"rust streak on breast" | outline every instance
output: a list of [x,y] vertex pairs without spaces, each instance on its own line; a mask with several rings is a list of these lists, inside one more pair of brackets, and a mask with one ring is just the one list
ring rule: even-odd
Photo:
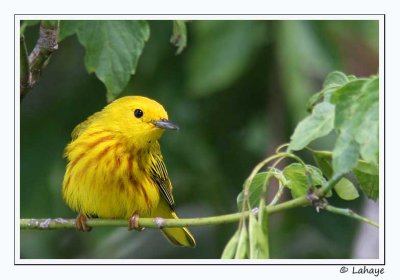
[[120,177],[118,180],[118,186],[119,190],[121,193],[125,191],[125,185],[122,179]]
[[70,182],[71,178],[71,174],[68,174],[67,180],[64,186],[65,191],[67,189],[68,189]]
[[82,145],[86,145],[86,148],[91,149],[98,145],[99,144],[103,142],[109,141],[113,139],[114,138],[110,135],[106,135],[108,136],[105,136],[98,138],[94,141],[89,143],[82,143]]
[[[141,182],[138,182],[134,176],[133,163],[134,158],[132,154],[129,154],[128,161],[128,177],[131,184],[134,188],[134,189],[138,190],[145,201],[146,204],[149,209],[151,206],[151,205],[146,189]],[[138,170],[139,173],[142,170]]]
[[95,159],[97,162],[102,160],[103,157],[109,152],[112,147],[113,146],[108,146],[106,147],[97,155]]

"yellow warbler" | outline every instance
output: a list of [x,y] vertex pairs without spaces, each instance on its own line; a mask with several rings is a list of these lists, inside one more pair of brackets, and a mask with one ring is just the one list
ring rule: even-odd
[[[177,218],[171,184],[162,156],[158,140],[162,135],[165,129],[178,129],[178,127],[168,120],[168,116],[163,106],[153,100],[139,96],[128,96],[116,100],[108,105],[101,111],[94,114],[74,129],[72,133],[72,142],[65,148],[65,156],[68,160],[62,188],[64,199],[71,208],[79,213],[76,222],[77,229],[83,231],[90,230],[85,221],[90,217],[109,218],[128,218],[128,229],[138,229],[138,219],[139,215],[143,217]],[[186,228],[165,228],[161,230],[170,242],[180,246],[195,247],[195,240]]]

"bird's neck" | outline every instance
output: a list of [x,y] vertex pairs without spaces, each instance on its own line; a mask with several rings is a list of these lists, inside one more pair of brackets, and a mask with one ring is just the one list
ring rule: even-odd
[[128,138],[121,136],[119,136],[118,142],[122,143],[126,148],[127,146],[127,150],[134,154],[139,154],[143,156],[145,156],[149,154],[159,153],[160,151],[160,147],[159,143],[157,139],[150,139],[143,137],[134,137]]

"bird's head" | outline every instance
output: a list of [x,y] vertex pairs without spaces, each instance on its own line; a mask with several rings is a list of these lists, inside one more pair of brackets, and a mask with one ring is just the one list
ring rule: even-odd
[[140,96],[125,96],[114,101],[104,108],[102,113],[105,127],[121,135],[136,146],[143,147],[159,139],[165,130],[165,129],[178,130],[178,126],[169,121],[167,113],[161,104],[151,99]]

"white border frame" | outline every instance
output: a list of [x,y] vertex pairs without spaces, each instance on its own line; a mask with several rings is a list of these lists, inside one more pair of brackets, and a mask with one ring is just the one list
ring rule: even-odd
[[379,140],[380,183],[379,198],[379,259],[279,259],[257,260],[232,260],[210,259],[180,259],[168,260],[153,259],[149,260],[145,259],[20,259],[20,229],[19,227],[20,207],[19,203],[20,199],[20,125],[20,95],[15,93],[15,197],[14,203],[15,207],[15,231],[14,250],[15,256],[14,260],[15,264],[96,264],[104,265],[109,264],[133,265],[131,264],[167,264],[171,265],[176,264],[211,264],[224,265],[229,264],[236,265],[240,264],[265,265],[276,265],[280,264],[289,265],[381,265],[385,264],[385,218],[384,214],[385,206],[385,179],[384,175],[385,165],[384,155],[385,134],[384,136],[385,96],[384,92],[385,86],[385,28],[385,16],[381,14],[359,15],[305,15],[276,15],[264,15],[252,14],[246,15],[234,14],[230,15],[208,14],[207,15],[191,14],[186,15],[152,14],[124,15],[125,14],[107,15],[102,14],[96,15],[72,15],[62,14],[46,15],[14,14],[15,38],[15,56],[14,75],[15,77],[14,92],[19,93],[19,82],[20,78],[19,67],[19,40],[20,36],[19,29],[19,21],[27,19],[31,20],[38,19],[58,19],[62,20],[85,19],[89,20],[100,19],[104,20],[123,19],[164,20],[178,19],[195,20],[313,20],[379,20],[379,72],[380,78],[379,131],[380,135]]

